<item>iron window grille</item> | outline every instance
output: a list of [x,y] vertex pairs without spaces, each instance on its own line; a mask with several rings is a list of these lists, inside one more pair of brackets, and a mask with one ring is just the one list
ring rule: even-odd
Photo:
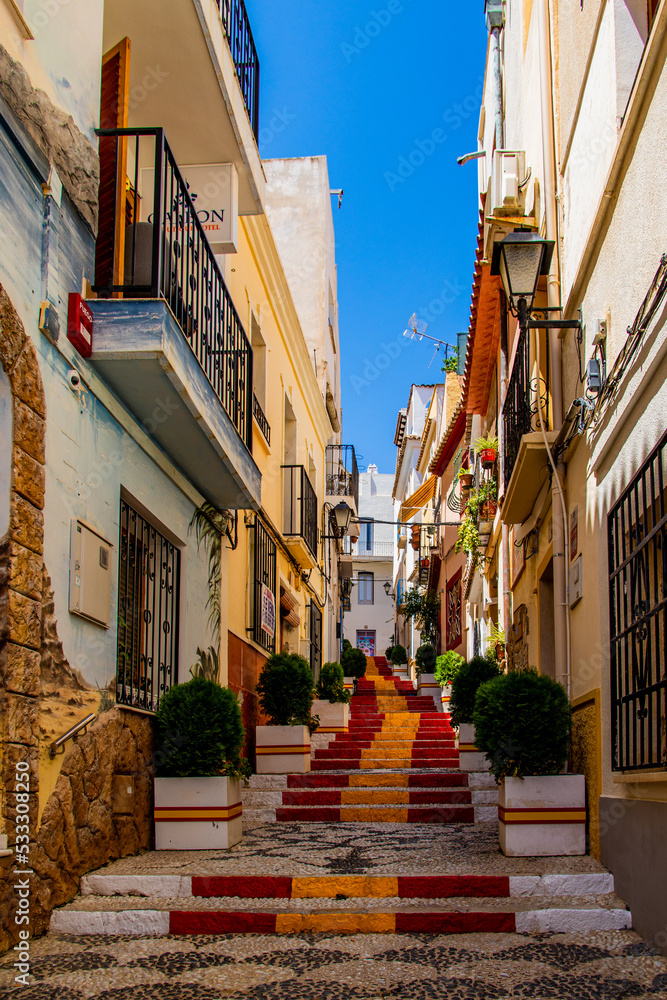
[[316,494],[304,467],[300,465],[283,465],[283,534],[287,537],[302,536],[313,556],[317,558],[318,529],[317,524],[317,499]]
[[311,599],[309,606],[309,630],[310,652],[310,666],[316,683],[319,678],[322,663],[322,627],[323,619],[322,612],[315,601]]
[[[253,532],[253,577],[254,581],[252,590],[253,604],[251,611],[252,626],[249,630],[254,641],[269,653],[275,652],[276,646],[277,613],[276,586],[277,546],[261,518],[256,514]],[[273,620],[273,633],[270,632],[271,616]]]
[[667,509],[667,432],[608,514],[608,534],[612,726],[612,770],[636,771],[667,766]]
[[153,712],[157,710],[160,698],[177,681],[178,671],[180,561],[180,550],[125,501],[121,500],[120,508],[116,698],[118,704]]
[[[541,409],[545,430],[551,430],[550,383],[549,350],[542,352],[544,363],[543,371],[538,373],[534,367],[534,360],[531,356],[528,331],[523,330],[520,335],[507,393],[503,408],[503,417],[505,448],[504,469],[503,468],[505,488],[509,484],[518,456],[522,437],[529,433],[539,430],[538,405]],[[538,330],[536,335],[541,336]]]
[[461,598],[462,580],[462,572],[460,569],[454,578],[447,583],[446,590],[446,646],[449,651],[460,644],[462,635],[462,602]]
[[[196,211],[191,195],[161,128],[98,129],[101,171],[113,187],[111,192],[100,184],[100,219],[96,250],[95,291],[102,297],[121,295],[126,298],[163,299],[169,306],[209,382],[247,448],[252,451],[253,352]],[[152,183],[145,185],[140,199],[140,168],[153,167]],[[120,166],[126,161],[134,164],[133,175],[126,178]],[[123,217],[117,219],[121,204]]]

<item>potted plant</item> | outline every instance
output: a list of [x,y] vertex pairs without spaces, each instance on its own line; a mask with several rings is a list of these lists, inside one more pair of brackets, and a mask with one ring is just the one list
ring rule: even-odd
[[256,761],[258,774],[304,773],[310,771],[311,761],[310,731],[318,726],[311,713],[314,696],[314,684],[312,672],[307,661],[299,655],[280,652],[269,657],[262,668],[257,686],[260,707],[269,720],[269,725],[256,726]]
[[489,633],[487,637],[487,645],[489,648],[489,656],[492,649],[495,656],[496,662],[500,664],[505,658],[505,654],[506,638],[504,629],[491,620],[489,623]]
[[569,751],[572,715],[567,693],[561,685],[546,675],[540,675],[532,668],[499,676],[478,688],[474,711],[474,720],[477,746],[486,756],[499,786],[499,829],[500,847],[506,856],[549,856],[586,854],[585,779],[583,775],[562,773]]
[[473,473],[470,469],[462,467],[458,473],[458,479],[460,490],[462,494],[471,489],[473,482]]
[[485,657],[475,657],[469,661],[461,664],[453,679],[450,705],[452,725],[458,728],[459,752],[459,768],[464,771],[484,771],[488,769],[488,764],[483,754],[477,749],[473,719],[476,693],[480,685],[498,676],[498,666]]
[[429,696],[433,698],[435,707],[438,712],[441,708],[440,693],[440,687],[435,678],[436,654],[435,649],[431,643],[424,643],[416,650],[415,659],[419,696]]
[[392,662],[392,659],[393,645],[390,645],[385,651],[385,657],[388,663]]
[[496,460],[498,448],[498,440],[497,436],[490,437],[479,437],[473,446],[475,453],[479,455],[482,467],[486,469],[492,468]]
[[460,667],[464,662],[464,658],[452,650],[450,650],[436,657],[435,680],[441,688],[441,696],[442,712],[450,712],[451,690],[452,683]]
[[154,797],[155,844],[157,850],[194,850],[227,849],[240,841],[242,834],[242,809],[241,780],[249,771],[249,763],[240,757],[244,736],[240,707],[235,695],[229,690],[203,677],[195,677],[188,682],[172,686],[161,698],[156,715],[156,758],[158,774],[155,780]]
[[344,648],[341,657],[341,664],[343,668],[346,684],[348,680],[357,680],[363,677],[366,671],[367,663],[366,657],[362,650],[353,647],[348,642],[348,646]]
[[318,733],[328,733],[349,732],[349,704],[351,697],[350,692],[344,687],[344,675],[342,666],[336,662],[328,662],[322,666],[316,689],[316,698],[313,704],[313,713],[319,720]]
[[408,659],[406,650],[404,646],[398,644],[393,647],[392,654],[392,663],[397,672],[407,675],[407,665]]

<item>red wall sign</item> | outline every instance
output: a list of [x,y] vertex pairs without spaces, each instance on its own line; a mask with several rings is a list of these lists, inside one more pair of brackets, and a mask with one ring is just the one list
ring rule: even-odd
[[70,293],[68,307],[68,322],[67,333],[68,339],[83,357],[88,358],[92,352],[93,328],[93,313],[79,293]]

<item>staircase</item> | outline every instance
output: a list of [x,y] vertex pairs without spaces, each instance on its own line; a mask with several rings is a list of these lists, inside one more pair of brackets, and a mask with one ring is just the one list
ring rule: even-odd
[[[308,774],[254,776],[244,799],[244,825],[249,827],[241,843],[229,851],[152,852],[119,861],[83,878],[79,897],[51,914],[51,932],[82,936],[105,935],[336,934],[515,932],[529,934],[621,931],[631,927],[631,914],[614,892],[613,877],[592,858],[504,858],[498,850],[496,826],[482,821],[495,816],[497,795],[490,776],[461,773],[449,717],[433,711],[432,699],[416,697],[411,685],[392,677],[385,661],[371,660],[352,700],[350,730],[314,750],[313,771]],[[430,830],[410,828],[414,824],[436,824]]]
[[244,827],[270,822],[328,823],[332,822],[397,823],[474,823],[475,809],[468,775],[459,772],[455,735],[447,716],[434,710],[433,698],[416,696],[411,683],[394,677],[383,656],[368,660],[366,676],[357,682],[357,690],[351,701],[349,732],[336,734],[326,746],[314,749],[310,775],[254,776],[244,794]]

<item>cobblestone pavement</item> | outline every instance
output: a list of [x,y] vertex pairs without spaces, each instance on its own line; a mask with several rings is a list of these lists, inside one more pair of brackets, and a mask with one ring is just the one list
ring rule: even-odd
[[343,874],[351,875],[450,874],[491,874],[498,875],[601,872],[606,870],[589,856],[562,858],[506,858],[499,852],[497,824],[430,826],[399,824],[270,824],[247,831],[239,844],[227,851],[194,852],[180,851],[149,852],[117,861],[103,870],[104,874],[125,875],[140,874],[259,875],[263,874],[304,876]]
[[470,934],[457,936],[405,935],[211,936],[143,938],[94,937],[83,939],[52,934],[31,944],[31,985],[14,985],[10,954],[0,960],[0,1000],[152,1000],[375,1000],[505,1000],[519,997],[534,1000],[617,1000],[624,998],[667,998],[667,962],[632,932],[600,932],[587,935],[584,940],[575,935]]

